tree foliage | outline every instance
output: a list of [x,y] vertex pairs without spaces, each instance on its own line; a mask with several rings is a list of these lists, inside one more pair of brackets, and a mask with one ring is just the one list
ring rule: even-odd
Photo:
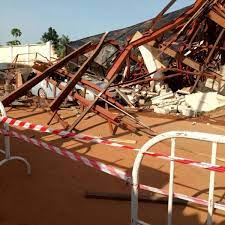
[[58,44],[59,40],[58,41],[59,37],[59,36],[55,29],[51,27],[49,27],[47,32],[46,32],[42,35],[41,40],[45,43],[49,41],[51,41],[55,48]]
[[18,40],[11,40],[13,41],[9,41],[8,40],[7,45],[20,45],[22,43]]
[[58,57],[63,58],[65,56],[66,52],[66,46],[69,42],[70,41],[68,36],[64,35],[63,34],[60,38],[57,32],[54,28],[50,27],[49,27],[47,32],[46,32],[42,35],[41,40],[45,43],[49,41],[51,41]]
[[63,35],[59,38],[59,42],[58,45],[56,49],[56,54],[57,52],[58,57],[62,58],[65,57],[66,53],[66,47],[70,41],[69,37],[65,35]]
[[22,34],[21,30],[17,28],[13,28],[11,31],[12,36],[16,38],[21,36]]
[[21,43],[17,38],[21,36],[22,34],[21,30],[17,28],[12,28],[11,31],[11,35],[16,39],[7,42],[7,45],[20,45]]

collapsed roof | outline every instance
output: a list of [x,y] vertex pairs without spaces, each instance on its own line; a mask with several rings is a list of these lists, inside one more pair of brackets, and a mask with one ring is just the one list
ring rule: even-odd
[[[108,35],[106,40],[117,40],[121,44],[125,44],[125,41],[127,37],[131,37],[132,36],[138,31],[142,33],[146,32],[149,29],[153,19],[152,19],[145,21],[132,26],[112,31],[110,31]],[[156,26],[157,29],[163,26],[167,23],[173,20],[174,20],[187,10],[190,7],[187,7],[180,9],[167,14],[163,16]],[[69,43],[69,46],[75,49],[79,48],[81,46],[90,41],[93,42],[99,42],[100,39],[103,34],[102,32],[101,34],[99,34],[88,37],[83,38]]]

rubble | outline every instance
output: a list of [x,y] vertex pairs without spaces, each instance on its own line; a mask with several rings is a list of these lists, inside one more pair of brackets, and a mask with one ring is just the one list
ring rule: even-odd
[[190,106],[193,111],[198,112],[207,112],[212,111],[223,106],[225,106],[225,96],[220,95],[215,92],[209,92],[205,93],[200,92],[196,93],[188,95],[185,96],[185,100],[186,104]]
[[[174,13],[164,15],[166,10],[162,10],[156,18],[142,26],[125,29],[124,35],[115,36],[121,32],[112,32],[108,34],[93,36],[79,41],[75,49],[70,45],[70,53],[64,58],[55,62],[36,62],[33,68],[33,72],[26,76],[17,73],[12,80],[4,82],[8,85],[14,82],[15,91],[7,89],[8,94],[1,100],[6,107],[17,99],[27,94],[31,88],[43,81],[48,85],[52,85],[55,91],[53,99],[49,100],[47,104],[52,114],[49,123],[56,117],[65,128],[74,129],[82,120],[89,111],[96,113],[107,121],[112,132],[118,127],[136,132],[136,125],[145,126],[126,111],[127,108],[143,109],[147,108],[162,114],[180,114],[188,117],[195,116],[202,112],[207,112],[225,106],[225,47],[225,19],[224,15],[225,7],[224,1],[196,0],[193,5]],[[69,126],[58,113],[61,105],[71,99],[74,105],[78,105],[81,112],[79,117]],[[94,92],[94,100],[90,101],[86,96],[90,91]],[[109,111],[109,107],[115,108],[120,114],[114,114]],[[75,89],[76,85],[83,86],[82,90]],[[127,122],[128,117],[132,122]]]

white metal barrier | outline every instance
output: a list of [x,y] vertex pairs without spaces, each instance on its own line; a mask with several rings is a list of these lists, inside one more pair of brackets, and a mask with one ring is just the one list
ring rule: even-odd
[[[24,163],[25,163],[27,170],[27,174],[30,175],[31,173],[31,167],[29,163],[25,158],[17,156],[11,156],[11,150],[10,141],[10,137],[8,135],[4,135],[3,138],[4,138],[3,143],[3,150],[0,149],[0,153],[2,153],[5,157],[4,159],[0,161],[0,166],[1,166],[9,161],[14,160],[18,160]],[[2,116],[7,116],[5,109],[2,103],[0,101],[0,109]],[[7,132],[9,132],[9,126],[8,124],[4,124],[3,127],[3,129]]]
[[[13,159],[22,161],[26,165],[28,174],[31,174],[31,167],[27,160],[21,157],[15,156],[11,156],[10,151],[10,137],[14,137],[25,142],[30,143],[47,150],[51,151],[75,161],[79,161],[86,165],[108,174],[119,178],[131,184],[132,188],[131,217],[132,217],[131,224],[134,225],[148,225],[148,224],[138,219],[138,188],[164,195],[168,195],[168,225],[172,225],[172,216],[173,198],[175,197],[187,201],[205,206],[208,206],[208,212],[207,225],[211,225],[212,223],[213,209],[219,209],[225,211],[225,205],[218,203],[214,203],[214,194],[215,172],[220,172],[225,173],[225,166],[220,166],[216,165],[217,145],[221,143],[225,145],[225,136],[219,135],[195,132],[175,131],[165,133],[157,136],[148,141],[140,150],[132,147],[110,142],[93,136],[84,135],[71,133],[66,131],[58,130],[53,130],[50,128],[44,126],[31,123],[10,118],[7,118],[5,110],[1,102],[0,103],[0,108],[2,115],[0,119],[4,126],[3,129],[0,129],[0,133],[4,135],[4,151],[0,150],[6,157],[0,162],[0,166]],[[15,131],[9,131],[9,126],[20,127],[41,132],[50,133],[65,137],[66,136],[74,138],[78,140],[92,141],[96,143],[103,144],[128,150],[138,151],[138,153],[133,166],[132,177],[124,171],[110,165],[105,164],[101,162],[89,159],[73,152],[73,153],[65,149],[57,147],[38,139],[28,137]],[[209,194],[208,201],[201,199],[180,194],[174,192],[174,166],[175,162],[181,163],[210,170],[210,175]],[[169,191],[167,191],[144,185],[139,183],[139,171],[141,164],[143,158],[146,154],[153,157],[164,159],[170,161],[170,170]],[[205,163],[179,157],[175,157],[176,138],[184,138],[212,142],[212,148],[211,163]],[[166,139],[171,139],[171,152],[170,156],[164,154],[148,151],[154,145]]]
[[[219,143],[225,144],[225,136],[212,134],[202,133],[196,132],[174,131],[164,133],[155,137],[150,140],[142,147],[137,156],[135,160],[133,169],[132,174],[132,189],[131,196],[132,194],[131,211],[131,225],[149,225],[138,218],[138,191],[140,183],[139,182],[139,172],[141,164],[143,158],[145,153],[147,153],[150,148],[160,142],[167,139],[171,139],[171,144],[170,167],[169,189],[168,194],[168,225],[172,225],[172,215],[174,192],[174,167],[175,161],[176,138],[184,138],[204,141],[211,142],[212,144],[211,164],[216,166],[217,146]],[[215,176],[215,171],[210,171],[209,193],[208,198],[208,212],[207,225],[212,225],[212,219],[214,208],[214,198]],[[152,190],[155,188],[145,188],[154,192],[159,192]],[[220,210],[224,210],[223,208]],[[198,203],[201,204],[201,202]]]

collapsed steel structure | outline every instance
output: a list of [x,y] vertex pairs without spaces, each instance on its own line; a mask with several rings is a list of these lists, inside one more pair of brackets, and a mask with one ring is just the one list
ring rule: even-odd
[[[115,40],[107,40],[107,32],[103,35],[98,43],[89,42],[77,49],[73,51],[64,58],[52,65],[48,64],[44,70],[40,70],[37,75],[7,96],[2,99],[3,106],[9,106],[12,102],[26,94],[29,90],[41,81],[45,79],[61,90],[60,95],[55,98],[49,105],[52,115],[49,121],[49,124],[55,116],[60,121],[63,126],[71,131],[78,125],[89,111],[92,111],[104,118],[109,123],[112,133],[119,127],[135,132],[141,127],[148,128],[140,121],[126,111],[123,105],[113,98],[108,90],[112,87],[125,87],[139,84],[148,86],[151,81],[166,81],[174,83],[179,86],[191,86],[191,92],[194,92],[200,80],[203,80],[209,77],[220,82],[222,78],[217,69],[225,64],[225,44],[224,40],[225,18],[225,2],[222,0],[198,0],[176,19],[158,28],[157,24],[168,10],[177,0],[171,0],[168,4],[151,23],[151,27],[138,38],[129,37],[124,47]],[[87,73],[89,68],[101,51],[106,45],[112,45],[118,50],[112,59],[111,64],[104,78],[106,85],[101,89],[90,81],[82,79],[82,76]],[[160,68],[153,72],[149,73],[142,58],[137,55],[136,49],[144,44],[155,48],[159,53],[157,58],[161,60],[167,59],[167,68]],[[70,125],[63,121],[58,112],[63,102],[67,99],[68,95],[80,104],[84,110],[76,120]],[[83,95],[73,91],[74,87],[79,81],[87,88],[93,89],[98,93],[92,102],[85,99],[85,94]],[[63,69],[68,63],[85,55],[86,59],[78,68],[76,72],[68,72]],[[51,78],[56,74],[68,78],[69,81],[66,87],[61,86]],[[121,115],[116,115],[108,110],[108,104],[120,111]],[[155,78],[151,75],[160,71],[166,75],[160,78]],[[105,102],[105,107],[99,104],[99,98]],[[111,127],[115,124],[115,128]]]

